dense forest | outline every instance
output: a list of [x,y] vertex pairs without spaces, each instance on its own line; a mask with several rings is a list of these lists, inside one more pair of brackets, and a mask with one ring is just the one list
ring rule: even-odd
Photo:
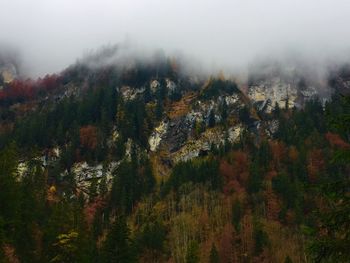
[[[72,66],[60,74],[37,80],[16,80],[4,86],[0,93],[0,262],[175,262],[186,263],[213,262],[350,262],[350,195],[350,96],[335,92],[332,98],[325,103],[316,98],[308,100],[301,108],[273,105],[272,112],[259,112],[239,88],[235,81],[218,77],[195,81],[181,72],[170,58],[161,62],[150,64],[141,62],[133,68],[116,68],[112,66],[91,68],[81,63]],[[195,141],[209,131],[227,131],[234,123],[243,127],[238,139],[232,142],[224,138],[222,143],[211,143],[210,148],[193,157],[179,161],[171,158],[166,146],[155,151],[150,150],[149,138],[163,120],[182,120],[179,116],[193,105],[193,99],[209,103],[219,101],[209,111],[207,119],[195,122],[185,142],[191,138]],[[235,113],[221,97],[234,94],[244,102]],[[278,121],[278,127],[272,135],[255,127],[257,120],[264,124]],[[78,165],[84,163],[88,167],[101,167],[78,175]],[[169,142],[178,135],[168,135]],[[335,85],[330,79],[329,86]]]

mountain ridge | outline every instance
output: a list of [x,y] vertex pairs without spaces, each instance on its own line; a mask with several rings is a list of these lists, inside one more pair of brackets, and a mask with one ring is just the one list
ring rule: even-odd
[[[302,231],[306,227],[319,238],[321,218],[314,217],[314,209],[330,210],[318,204],[326,200],[317,190],[322,184],[345,179],[348,163],[337,164],[334,156],[349,149],[348,103],[347,96],[349,75],[346,69],[331,73],[326,84],[332,92],[319,94],[314,81],[303,81],[300,75],[280,76],[275,72],[256,78],[251,75],[247,84],[221,75],[209,77],[187,74],[171,59],[163,59],[160,63],[148,62],[120,68],[112,65],[91,68],[79,62],[57,75],[49,75],[37,80],[16,79],[6,84],[0,92],[0,142],[1,150],[0,195],[12,205],[0,208],[5,224],[1,229],[9,238],[0,238],[0,259],[13,257],[24,262],[29,258],[37,262],[46,262],[64,258],[65,262],[112,262],[114,257],[121,257],[124,262],[189,262],[188,258],[197,257],[197,262],[209,262],[211,251],[216,252],[221,262],[282,262],[288,259],[294,262],[305,262],[314,255],[304,256],[311,238]],[[1,182],[6,182],[10,187],[2,187]]]

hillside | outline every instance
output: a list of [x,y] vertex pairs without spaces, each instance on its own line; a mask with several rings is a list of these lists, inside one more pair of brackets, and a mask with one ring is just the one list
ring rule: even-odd
[[9,79],[8,67],[4,68],[0,82],[0,248],[0,262],[274,262],[349,262],[349,214],[350,88],[350,70],[345,66],[330,71],[325,80],[310,78],[299,69],[264,67],[267,71],[251,72],[246,81],[230,78],[189,73],[175,59],[137,60],[129,64],[100,63],[100,57],[92,57],[86,60],[78,62],[57,75],[48,75],[37,80],[23,79],[13,73]]

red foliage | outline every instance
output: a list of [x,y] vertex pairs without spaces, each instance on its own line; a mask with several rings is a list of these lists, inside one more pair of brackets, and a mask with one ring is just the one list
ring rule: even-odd
[[226,181],[229,181],[234,179],[235,173],[234,167],[225,160],[221,160],[219,167],[220,172],[223,177],[224,177]]
[[276,170],[272,170],[268,172],[266,178],[266,179],[271,180],[272,180],[272,178],[276,177],[278,174]]
[[59,86],[60,80],[60,76],[53,74],[55,75],[46,75],[43,79],[39,79],[35,81],[31,79],[23,80],[18,79],[13,81],[3,88],[0,92],[0,101],[9,100],[11,101],[30,100],[34,99],[38,92],[47,91],[53,90]]
[[90,125],[80,128],[80,141],[82,145],[83,146],[91,150],[96,149],[97,143],[97,128],[91,125]]
[[230,162],[233,165],[236,177],[241,184],[244,185],[245,185],[249,177],[249,160],[248,156],[245,152],[241,151],[236,151],[231,154]]
[[274,162],[275,167],[277,168],[279,167],[282,160],[284,160],[284,159],[286,155],[286,148],[283,142],[275,141],[271,141],[270,143],[270,147],[271,149]]
[[231,224],[226,224],[223,230],[223,232],[220,239],[218,251],[219,252],[220,262],[224,263],[228,262],[227,263],[233,262],[233,229]]
[[37,85],[41,91],[42,90],[49,91],[54,89],[58,86],[60,81],[60,77],[58,75],[54,74],[52,75],[46,75],[43,79],[39,79],[38,78]]
[[34,97],[35,91],[34,85],[33,81],[29,80],[21,81],[23,80],[14,80],[6,87],[2,90],[0,92],[0,100],[10,99],[11,100],[31,99]]
[[343,149],[350,149],[350,144],[346,142],[337,134],[332,133],[328,132],[325,136],[328,141],[329,142],[331,146],[336,147]]
[[91,226],[93,222],[96,212],[105,206],[106,202],[102,198],[98,197],[91,203],[87,203],[87,205],[85,207],[84,212],[86,217],[86,221],[89,226]]
[[243,191],[242,186],[246,185],[249,175],[249,160],[247,154],[243,152],[239,151],[234,151],[230,156],[229,161],[221,160],[219,168],[220,173],[224,178],[225,181],[224,190],[225,193],[230,193],[233,189],[235,192],[239,192]]

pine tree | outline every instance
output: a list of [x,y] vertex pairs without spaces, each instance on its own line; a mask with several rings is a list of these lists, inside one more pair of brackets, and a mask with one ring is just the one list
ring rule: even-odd
[[224,123],[225,125],[225,122],[228,116],[228,107],[226,101],[224,100],[221,107],[221,116],[222,120]]
[[255,242],[254,249],[254,254],[257,256],[261,254],[263,252],[264,248],[269,242],[268,236],[266,232],[264,231],[262,226],[260,222],[255,222],[254,227],[253,234]]
[[293,262],[289,256],[286,256],[284,263],[293,263]]
[[192,241],[189,246],[187,252],[186,259],[186,263],[198,263],[199,261],[199,246],[197,242],[196,241]]
[[119,216],[113,224],[108,234],[103,246],[102,257],[102,263],[126,263],[133,262],[129,237],[129,230],[124,216]]
[[211,263],[218,263],[220,262],[219,255],[219,254],[216,247],[214,243],[213,242],[212,247],[210,252],[210,256],[209,261]]
[[15,230],[18,223],[19,208],[20,202],[20,190],[18,182],[16,181],[17,157],[17,152],[16,147],[13,143],[0,152],[0,218],[0,247],[4,240],[1,240],[1,236],[9,238],[13,236]]
[[238,231],[239,233],[240,229],[240,222],[242,215],[242,210],[241,205],[239,201],[240,200],[238,200],[234,202],[232,206],[232,222],[237,232]]
[[215,126],[216,122],[215,118],[215,114],[213,110],[211,110],[209,114],[208,126],[212,128],[213,127]]
[[98,194],[98,178],[97,178],[95,173],[94,173],[91,179],[91,181],[90,185],[88,189],[89,198],[89,202],[93,202],[97,196]]

